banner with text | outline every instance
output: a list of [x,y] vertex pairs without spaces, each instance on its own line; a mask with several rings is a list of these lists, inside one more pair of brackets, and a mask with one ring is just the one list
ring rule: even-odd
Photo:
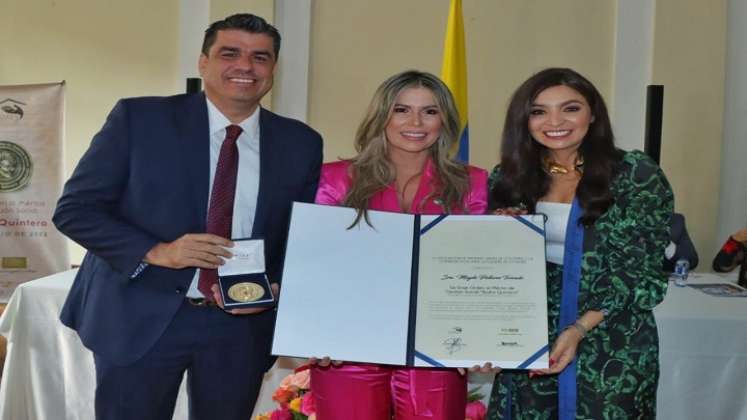
[[70,268],[66,239],[55,229],[51,220],[57,199],[60,195],[63,181],[64,82],[57,83],[30,85],[0,86],[0,302],[6,302],[18,284]]

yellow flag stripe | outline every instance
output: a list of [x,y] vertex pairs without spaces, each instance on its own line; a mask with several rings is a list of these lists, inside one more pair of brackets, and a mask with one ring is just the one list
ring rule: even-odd
[[467,74],[465,39],[461,0],[451,0],[449,15],[447,23],[443,53],[443,58],[441,76],[442,79],[450,89],[455,99],[460,116],[460,131],[464,130],[468,119],[468,97]]

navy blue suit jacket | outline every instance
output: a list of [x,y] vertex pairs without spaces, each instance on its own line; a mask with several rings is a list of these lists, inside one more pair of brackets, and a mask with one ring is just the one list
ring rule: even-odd
[[[195,272],[194,268],[176,270],[151,265],[135,278],[130,278],[148,251],[159,242],[170,242],[185,234],[205,232],[209,182],[209,133],[207,107],[204,93],[188,95],[124,99],[118,102],[66,184],[53,219],[58,229],[88,250],[61,313],[61,322],[77,331],[84,344],[96,354],[118,364],[126,365],[140,358],[160,337],[181,304]],[[253,236],[265,238],[266,268],[271,281],[280,281],[289,218],[292,201],[312,202],[317,188],[322,157],[322,143],[320,135],[304,124],[260,109],[260,178]],[[259,341],[255,357],[268,357],[274,319],[274,310],[251,316],[251,329]]]

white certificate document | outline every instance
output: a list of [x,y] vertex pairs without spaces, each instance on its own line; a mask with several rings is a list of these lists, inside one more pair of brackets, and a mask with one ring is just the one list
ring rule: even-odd
[[368,211],[371,227],[364,221],[349,229],[356,215],[354,209],[295,203],[292,214],[272,352],[277,355],[301,357],[329,357],[339,360],[399,365],[467,367],[486,362],[505,368],[547,368],[547,313],[544,234],[543,216],[421,216],[373,211]]
[[[432,225],[429,229],[421,228],[419,247],[414,365],[419,366],[437,366],[468,367],[488,361],[503,368],[546,368],[548,361],[547,347],[548,341],[544,225],[544,220],[542,215],[531,215],[518,218],[509,216],[449,216]],[[436,220],[436,216],[421,216],[421,225],[427,227]]]
[[338,360],[404,365],[406,361],[412,258],[413,220],[400,214],[381,212],[369,212],[369,218],[375,229],[363,222],[348,230],[355,217],[355,209],[299,203],[294,203],[291,218],[272,350],[273,354],[298,357],[319,357],[328,356]]

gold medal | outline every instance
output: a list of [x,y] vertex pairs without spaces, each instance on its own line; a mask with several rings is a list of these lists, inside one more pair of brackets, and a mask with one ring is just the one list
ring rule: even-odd
[[228,290],[228,296],[236,302],[242,302],[242,303],[255,301],[264,296],[264,289],[259,285],[255,283],[245,282],[241,283],[238,283],[232,286]]

